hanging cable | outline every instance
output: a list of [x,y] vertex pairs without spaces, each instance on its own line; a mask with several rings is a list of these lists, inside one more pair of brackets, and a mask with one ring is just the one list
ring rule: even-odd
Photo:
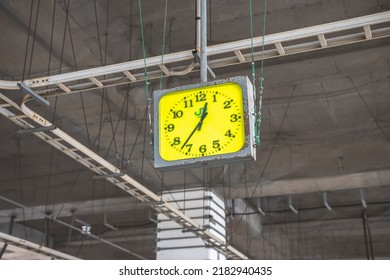
[[[164,65],[164,56],[165,52],[166,38],[166,34],[167,18],[167,14],[168,0],[165,0],[165,5],[164,20],[163,35],[162,52],[161,58],[162,60],[161,64]],[[161,70],[160,75],[160,90],[162,90],[163,72],[164,74],[163,70]]]
[[257,148],[260,144],[260,136],[261,118],[262,98],[264,86],[263,87],[264,79],[264,61],[265,39],[267,15],[267,0],[264,0],[264,10],[263,23],[262,46],[262,50],[260,72],[261,76],[259,80],[259,92],[257,97],[255,85],[256,85],[255,69],[254,48],[253,37],[254,39],[253,28],[253,11],[252,0],[250,0],[250,19],[251,53],[251,62],[252,80],[253,88],[254,110],[254,146]]
[[148,120],[150,131],[149,129],[150,139],[151,143],[153,143],[153,132],[152,128],[151,107],[151,97],[149,93],[149,86],[150,84],[148,76],[146,60],[146,52],[144,34],[143,24],[142,9],[141,0],[138,0],[139,11],[140,17],[140,21],[141,37],[143,54],[144,66],[144,71],[145,89],[147,105],[148,115]]
[[34,1],[31,1],[30,10],[29,22],[28,29],[27,39],[25,53],[23,69],[22,78],[21,80],[24,81],[26,68],[27,64],[28,50],[30,37],[31,27],[32,18],[33,10]]
[[[261,171],[254,189],[249,199],[253,199],[258,188],[259,188],[261,179],[263,178],[263,175],[266,169],[267,168],[272,154],[282,130],[283,125],[286,118],[287,113],[293,96],[297,86],[295,85],[292,90],[289,98],[288,103],[281,122],[275,138],[273,142],[269,153],[265,162],[264,166]],[[234,233],[237,232],[239,226],[242,220],[242,215],[235,229]],[[260,191],[262,191],[262,187],[260,187]],[[245,210],[248,207],[246,206]],[[261,198],[261,194],[260,192],[260,196]]]
[[30,78],[32,64],[33,58],[34,49],[36,37],[37,24],[38,22],[40,7],[40,0],[38,0],[37,9],[35,18],[35,22],[33,36],[31,51],[30,58],[28,74],[28,78]]
[[[264,69],[264,52],[265,44],[264,37],[265,39],[266,22],[267,4],[267,0],[264,0],[263,32],[262,52],[261,67],[261,71],[260,86],[258,102],[257,107],[256,104],[257,97],[255,87],[255,62],[254,58],[253,29],[253,9],[252,0],[250,0],[250,22],[251,44],[251,70],[253,87],[254,109],[255,122],[254,127],[255,134],[254,145],[256,147],[258,147],[260,143],[260,131],[261,117],[262,95],[263,91]],[[291,93],[289,101],[278,132],[267,159],[265,164],[260,175],[255,188],[250,197],[251,200],[254,196],[256,191],[260,183],[260,179],[261,179],[267,166],[275,145],[280,133],[282,127],[294,92],[296,87],[294,87]],[[243,215],[241,215],[237,224],[234,231],[232,231],[232,236],[237,233],[238,228],[241,223],[243,219]],[[249,206],[245,206],[244,214],[247,210]]]

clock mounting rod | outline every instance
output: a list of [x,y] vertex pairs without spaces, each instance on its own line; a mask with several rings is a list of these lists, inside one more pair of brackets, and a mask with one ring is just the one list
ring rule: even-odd
[[[207,0],[200,0],[201,4],[200,8],[201,16],[201,23],[200,21],[201,27],[201,31],[200,38],[201,42],[200,69],[200,74],[201,82],[203,83],[207,82],[207,29]],[[197,4],[199,4],[199,0],[197,2]]]

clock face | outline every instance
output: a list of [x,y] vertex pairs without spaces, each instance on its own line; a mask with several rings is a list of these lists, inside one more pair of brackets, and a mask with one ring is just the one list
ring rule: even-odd
[[160,100],[158,105],[159,113],[158,119],[159,133],[159,152],[162,159],[166,161],[172,161],[186,159],[220,155],[234,153],[242,149],[245,143],[245,133],[243,99],[242,89],[238,84],[230,82],[227,83],[173,92],[163,95]]

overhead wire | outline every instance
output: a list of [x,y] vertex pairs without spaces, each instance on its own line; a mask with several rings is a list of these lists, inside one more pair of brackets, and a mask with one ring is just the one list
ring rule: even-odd
[[[166,38],[166,32],[167,18],[168,0],[165,0],[164,18],[163,36],[162,50],[161,61],[162,59],[161,64],[164,65],[164,56],[165,52]],[[162,90],[163,73],[164,73],[161,68],[160,77],[160,90]]]
[[153,131],[152,127],[151,108],[151,97],[149,91],[149,86],[150,82],[149,81],[147,68],[146,57],[146,53],[145,40],[143,22],[142,7],[141,0],[138,0],[138,4],[140,19],[140,23],[141,39],[143,56],[144,66],[144,75],[145,87],[146,101],[148,112],[148,120],[150,132],[149,131],[151,143],[152,142],[153,144]]
[[[264,70],[263,71],[264,66],[263,61],[264,63],[264,52],[265,42],[264,42],[266,27],[267,1],[264,0],[263,31],[263,42],[262,56],[260,86],[259,95],[259,99],[258,108],[256,105],[257,96],[256,91],[256,72],[254,54],[254,45],[253,38],[254,40],[253,21],[253,1],[251,0],[249,2],[250,35],[251,49],[251,77],[253,90],[254,110],[254,120],[255,118],[254,129],[255,134],[254,137],[254,146],[258,147],[260,140],[260,122],[261,116],[262,94],[263,90]],[[231,234],[234,236],[238,229],[241,223],[243,215],[241,216],[235,229]],[[254,195],[255,191],[252,192],[251,199],[252,199]],[[264,167],[260,177],[261,178],[265,168]],[[247,204],[244,212],[246,212],[248,208]],[[265,166],[268,164],[266,162]],[[255,189],[256,191],[257,185]],[[271,151],[272,154],[272,148]]]
[[26,44],[24,60],[23,71],[21,80],[24,81],[25,77],[26,68],[27,64],[27,60],[29,47],[30,34],[31,30],[32,17],[33,13],[34,0],[31,0],[30,11],[29,21],[28,28],[27,40]]
[[40,5],[40,0],[38,0],[37,9],[35,18],[35,22],[33,36],[31,51],[30,58],[28,74],[28,78],[30,78],[32,64],[33,60],[33,56],[35,44],[36,34],[37,26],[39,17]]
[[388,142],[390,143],[390,137],[386,134],[384,130],[380,124],[369,106],[366,101],[363,97],[360,91],[355,83],[352,78],[348,77],[347,78],[349,79],[358,95],[360,99],[365,106],[372,119],[373,119],[378,129],[383,135]]
[[[266,160],[258,178],[254,189],[251,195],[250,194],[250,199],[253,199],[259,186],[260,186],[260,195],[261,198],[262,189],[262,185],[261,187],[260,184],[261,180],[263,177],[265,171],[268,166],[271,156],[281,133],[281,130],[283,126],[290,104],[296,88],[296,84],[291,91],[287,106],[284,112],[284,114],[276,135],[272,144],[271,147],[270,151],[267,156]],[[234,232],[238,232],[237,231],[242,219],[242,217],[240,217],[240,219],[234,231]],[[246,208],[248,207],[247,205]]]

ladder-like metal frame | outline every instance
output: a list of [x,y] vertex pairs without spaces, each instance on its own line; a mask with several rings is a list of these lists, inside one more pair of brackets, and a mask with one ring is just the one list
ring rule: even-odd
[[30,251],[43,255],[50,257],[51,259],[68,260],[79,260],[79,258],[66,254],[38,244],[19,238],[11,235],[0,232],[0,241],[2,241],[7,244],[8,244]]
[[[255,60],[266,59],[300,53],[387,37],[390,36],[390,26],[385,26],[390,24],[390,11],[306,28],[253,38],[253,46],[255,51],[253,55]],[[99,176],[103,176],[109,181],[143,203],[150,203],[150,207],[160,213],[164,214],[185,228],[189,229],[204,240],[206,244],[224,252],[230,259],[247,259],[246,256],[205,229],[178,209],[126,174],[121,175],[119,169],[58,128],[53,127],[52,130],[32,132],[38,137],[88,168]],[[57,75],[38,78],[22,81],[0,81],[0,89],[15,90],[21,82],[43,97],[67,94],[135,82],[144,80],[144,59]],[[198,71],[199,67],[195,64],[192,50],[164,55],[164,65],[161,56],[146,58],[146,67],[149,79],[159,78],[162,70],[165,76],[180,75],[185,75],[193,71]],[[224,67],[249,62],[252,56],[251,51],[251,39],[237,41],[208,47],[208,65],[212,68]],[[4,95],[0,94],[3,103],[0,103],[0,113],[19,126],[25,129],[40,127],[52,127],[51,123],[27,107],[26,103],[32,97],[26,97],[20,106]],[[260,50],[265,46],[264,54]],[[31,124],[31,119],[37,124]],[[119,176],[109,176],[115,174]]]
[[[185,75],[194,71],[199,71],[199,67],[195,62],[192,50],[188,50],[164,55],[164,60],[161,55],[153,57],[131,61],[56,75],[37,78],[21,81],[6,81],[0,80],[0,89],[14,90],[19,88],[17,84],[22,82],[39,94],[45,96],[62,95],[77,92],[119,85],[141,81],[145,80],[145,63],[149,79],[161,78],[161,72],[164,76]],[[255,60],[267,59],[302,53],[382,38],[390,36],[390,11],[380,13],[309,27],[253,38],[253,45],[254,51],[253,56]],[[207,47],[208,67],[217,68],[230,66],[251,61],[251,39],[246,39]],[[264,54],[262,53],[263,39],[265,48]]]

